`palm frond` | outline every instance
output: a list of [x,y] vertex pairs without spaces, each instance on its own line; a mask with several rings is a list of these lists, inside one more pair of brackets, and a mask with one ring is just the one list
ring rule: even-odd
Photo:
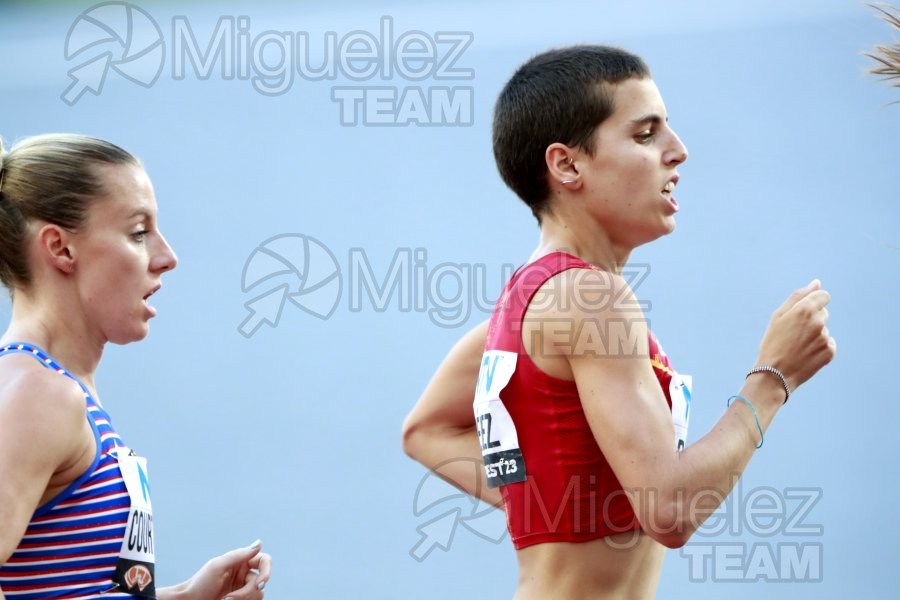
[[[866,56],[876,61],[876,65],[870,68],[869,72],[880,77],[894,87],[900,87],[900,43],[875,46],[874,53],[865,53]],[[869,4],[869,6],[880,13],[879,17],[895,29],[900,30],[900,10],[888,4]]]

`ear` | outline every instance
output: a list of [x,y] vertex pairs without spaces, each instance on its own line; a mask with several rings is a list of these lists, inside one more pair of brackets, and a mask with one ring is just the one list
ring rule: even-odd
[[545,160],[549,175],[549,181],[551,189],[561,186],[569,190],[576,190],[583,186],[575,158],[576,151],[561,143],[556,142],[548,146],[545,152]]
[[75,271],[76,264],[76,253],[72,243],[72,234],[60,226],[53,224],[44,224],[37,233],[38,254],[52,267],[64,273],[71,273]]

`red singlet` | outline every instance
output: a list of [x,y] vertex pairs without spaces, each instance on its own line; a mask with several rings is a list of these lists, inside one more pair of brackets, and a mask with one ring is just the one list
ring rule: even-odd
[[[547,542],[582,542],[641,528],[616,476],[604,456],[586,419],[575,383],[547,375],[536,366],[525,350],[521,333],[524,314],[531,303],[545,302],[544,293],[537,299],[534,295],[543,284],[558,273],[573,268],[597,269],[573,255],[557,252],[545,256],[519,269],[506,285],[491,318],[475,400],[476,421],[490,487],[501,486],[511,538],[516,549]],[[677,417],[673,416],[677,432],[676,446],[684,446],[691,390],[674,371],[652,332],[649,342],[649,359],[670,407],[675,392]],[[617,339],[604,339],[604,343],[628,344],[629,333],[623,327]]]

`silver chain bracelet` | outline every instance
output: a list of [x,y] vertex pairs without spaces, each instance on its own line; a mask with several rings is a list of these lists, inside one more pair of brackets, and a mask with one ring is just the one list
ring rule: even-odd
[[786,395],[784,403],[786,403],[791,393],[791,391],[785,377],[782,372],[774,367],[767,365],[755,367],[748,372],[747,377],[756,373],[765,372],[770,373],[778,377],[784,389]]

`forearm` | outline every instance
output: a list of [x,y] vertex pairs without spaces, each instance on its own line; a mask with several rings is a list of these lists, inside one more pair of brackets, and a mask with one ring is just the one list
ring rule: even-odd
[[474,425],[470,429],[436,425],[412,429],[404,433],[404,450],[411,457],[457,488],[497,508],[503,508],[502,498],[498,489],[488,487],[480,448]]
[[[650,514],[651,522],[655,513],[667,516],[658,524],[673,531],[674,544],[684,543],[723,502],[745,470],[760,441],[760,432],[752,411],[746,403],[736,399],[709,432],[699,440],[675,455],[663,480],[664,484],[660,490],[644,490],[639,493],[656,493],[663,506]],[[774,378],[758,375],[747,379],[739,394],[753,403],[763,433],[768,429],[784,399],[784,391]],[[648,498],[648,505],[655,505],[654,498]]]

